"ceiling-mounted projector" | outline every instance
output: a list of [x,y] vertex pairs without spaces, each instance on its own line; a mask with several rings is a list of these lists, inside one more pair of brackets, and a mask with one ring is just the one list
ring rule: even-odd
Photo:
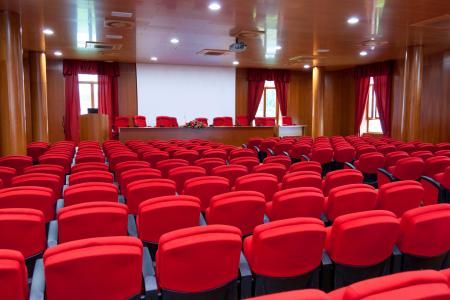
[[242,41],[241,41],[237,38],[236,37],[236,42],[234,43],[229,46],[229,50],[233,52],[242,52],[246,50],[247,48],[247,44],[246,44]]

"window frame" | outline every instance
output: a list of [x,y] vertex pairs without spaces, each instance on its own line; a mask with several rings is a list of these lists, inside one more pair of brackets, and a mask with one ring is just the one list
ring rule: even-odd
[[[275,86],[265,86],[263,92],[262,98],[261,101],[263,106],[263,117],[267,117],[266,114],[266,106],[267,100],[266,102],[267,96],[267,90],[274,90],[276,96],[276,90]],[[275,98],[275,106],[276,112],[275,110],[276,115],[275,118],[276,124],[279,124],[279,117],[280,113],[278,100],[279,99]],[[259,104],[260,106],[261,104],[261,103]]]
[[[90,85],[91,95],[91,99],[90,97],[91,103],[91,104],[89,108],[97,108],[99,107],[95,107],[95,85],[97,85],[97,91],[98,89],[98,75],[96,75],[97,77],[97,81],[89,80],[79,80],[78,83],[78,88],[80,88],[80,84],[88,84]],[[89,75],[91,74],[87,74],[85,75]],[[86,74],[81,74],[84,75]]]
[[375,131],[370,131],[370,121],[377,121],[377,120],[381,123],[379,112],[377,106],[377,100],[375,91],[374,86],[374,78],[370,77],[369,89],[368,93],[367,98],[364,115],[365,115],[363,122],[365,122],[365,125],[366,131],[362,133],[375,134],[383,134],[382,130],[381,132]]

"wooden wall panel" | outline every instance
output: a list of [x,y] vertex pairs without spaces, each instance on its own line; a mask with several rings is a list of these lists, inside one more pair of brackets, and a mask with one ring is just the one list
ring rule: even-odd
[[236,69],[236,82],[235,91],[236,95],[235,100],[235,109],[236,111],[235,116],[246,116],[247,114],[247,100],[248,92],[247,73],[247,69],[243,69],[239,68],[240,69]]
[[[24,82],[25,100],[26,122],[26,130],[27,144],[32,142],[33,137],[32,134],[32,115],[31,104],[30,83],[30,72],[29,61],[28,57],[24,57],[23,61],[24,77]],[[26,54],[25,52],[24,55]]]
[[52,142],[60,141],[65,139],[63,124],[63,119],[65,112],[65,95],[63,71],[63,65],[62,61],[51,60],[47,60],[47,92],[48,112],[49,134],[49,141]]
[[355,100],[355,83],[353,77],[353,69],[347,69],[343,70],[325,72],[324,103],[324,133],[326,136],[339,135],[347,135],[354,134],[354,122]]
[[402,136],[403,101],[402,103],[403,95],[404,67],[404,60],[398,60],[394,62],[393,71],[392,85],[391,100],[391,135],[393,138],[401,140]]
[[288,102],[288,115],[292,117],[295,124],[306,125],[305,131],[305,135],[310,135],[312,122],[311,123],[312,109],[312,72],[291,71],[291,77],[289,85]]
[[119,115],[131,116],[138,115],[137,87],[136,66],[137,65],[129,63],[120,63],[120,77],[118,77],[118,94]]

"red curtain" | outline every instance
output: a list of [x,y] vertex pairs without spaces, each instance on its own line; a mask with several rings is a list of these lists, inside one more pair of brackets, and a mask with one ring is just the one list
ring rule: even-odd
[[112,120],[118,115],[118,102],[117,79],[120,74],[119,65],[116,63],[112,63],[85,61],[64,60],[63,67],[63,72],[65,79],[66,92],[65,98],[66,108],[65,112],[64,125],[66,140],[79,141],[79,134],[80,130],[79,121],[80,109],[78,79],[78,74],[95,74],[99,76],[99,112],[108,114],[111,128],[112,124]]
[[374,88],[377,99],[377,108],[380,115],[380,120],[383,132],[383,134],[389,136],[390,134],[391,119],[390,112],[392,73],[392,62],[388,61],[388,62],[377,63],[358,67],[355,71],[355,83],[356,89],[355,93],[356,97],[355,124],[355,133],[359,135],[360,126],[362,121],[367,99],[370,82],[370,77],[374,77]]
[[247,115],[250,124],[254,120],[264,89],[264,85],[265,81],[274,81],[276,90],[277,98],[278,104],[279,102],[281,112],[284,117],[287,113],[287,101],[288,89],[290,77],[290,71],[286,70],[277,70],[255,69],[249,69],[247,78],[248,82],[248,111]]

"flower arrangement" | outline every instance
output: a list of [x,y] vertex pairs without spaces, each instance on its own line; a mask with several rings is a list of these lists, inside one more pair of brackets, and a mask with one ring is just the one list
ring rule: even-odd
[[205,124],[202,122],[196,121],[198,120],[192,120],[194,121],[187,122],[184,126],[184,127],[189,128],[205,128]]

